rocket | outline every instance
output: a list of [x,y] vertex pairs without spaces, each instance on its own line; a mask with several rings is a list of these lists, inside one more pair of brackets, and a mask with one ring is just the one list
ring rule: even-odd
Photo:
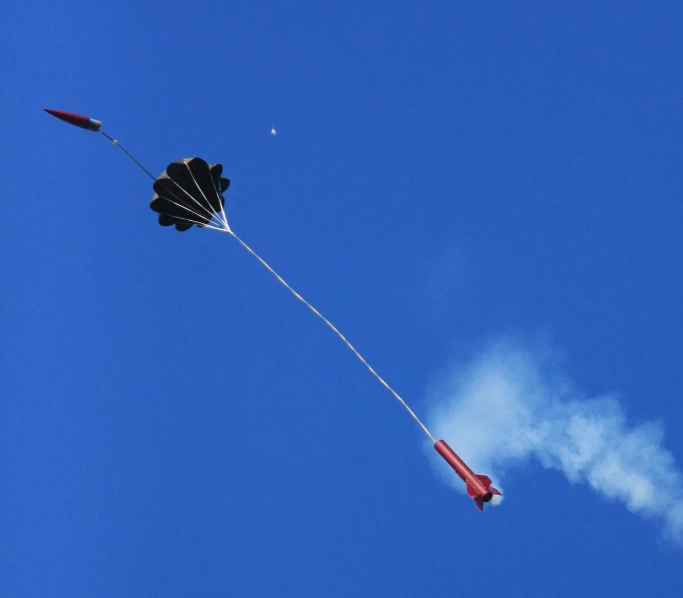
[[68,123],[81,128],[90,130],[95,132],[99,130],[101,125],[100,121],[78,114],[52,109],[43,109],[48,113]]
[[439,440],[434,444],[434,448],[455,471],[460,478],[466,483],[466,489],[469,496],[473,498],[477,507],[481,511],[483,511],[483,503],[491,501],[494,495],[502,496],[500,492],[491,485],[492,482],[490,478],[484,475],[475,474],[451,448],[444,440]]

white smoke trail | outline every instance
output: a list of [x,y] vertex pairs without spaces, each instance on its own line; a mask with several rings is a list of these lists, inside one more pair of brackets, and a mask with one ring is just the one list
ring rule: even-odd
[[535,457],[544,467],[561,471],[571,483],[585,483],[605,498],[623,503],[630,511],[660,521],[668,538],[683,545],[683,477],[672,456],[663,446],[663,432],[660,423],[653,422],[629,426],[618,399],[609,395],[586,399],[553,367],[552,358],[548,351],[529,351],[508,339],[494,344],[467,365],[457,367],[442,376],[429,392],[431,407],[427,422],[435,437],[446,439],[475,472],[489,474],[497,487],[514,466]]

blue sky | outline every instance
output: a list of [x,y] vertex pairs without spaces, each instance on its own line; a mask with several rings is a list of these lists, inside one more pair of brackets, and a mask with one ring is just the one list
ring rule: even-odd
[[[288,2],[143,2],[129,6],[74,1],[68,4],[5,5],[2,29],[3,232],[0,236],[2,340],[0,347],[0,594],[8,596],[412,596],[468,594],[507,596],[641,595],[681,593],[683,552],[672,533],[671,511],[683,503],[681,251],[683,9],[679,3],[595,3],[562,8],[548,3]],[[150,208],[151,181],[101,136],[70,127],[41,112],[47,106],[91,115],[155,174],[175,159],[196,155],[221,164],[232,183],[225,199],[232,228],[347,335],[374,367],[454,449],[489,467],[505,492],[504,504],[481,515],[435,459],[418,426],[329,331],[227,235],[193,229],[183,234],[158,226]],[[589,465],[575,466],[582,435],[600,420],[600,453]],[[630,468],[615,482],[616,464]]]

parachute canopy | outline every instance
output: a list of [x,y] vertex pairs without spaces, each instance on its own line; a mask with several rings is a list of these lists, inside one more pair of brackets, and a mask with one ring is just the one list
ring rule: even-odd
[[150,208],[159,214],[158,223],[163,226],[175,225],[178,231],[188,230],[194,224],[200,227],[207,226],[229,231],[224,211],[224,199],[222,194],[229,188],[230,180],[221,176],[223,169],[222,164],[210,164],[198,157],[176,160],[169,164],[165,171],[155,180],[153,187],[155,194],[150,203]]

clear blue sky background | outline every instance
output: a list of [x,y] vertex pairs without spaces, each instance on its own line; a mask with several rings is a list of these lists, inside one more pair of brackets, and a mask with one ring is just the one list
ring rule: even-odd
[[156,174],[174,159],[196,155],[223,165],[233,184],[225,196],[233,228],[343,331],[387,380],[423,415],[430,383],[455,354],[501,334],[546,335],[567,355],[567,374],[589,394],[617,390],[632,423],[662,418],[668,451],[683,462],[682,310],[683,8],[679,2],[585,2],[562,8],[548,2],[171,2],[4,3],[2,30],[0,304],[0,595],[7,596],[568,596],[683,594],[683,552],[662,540],[657,527],[556,473],[531,465],[505,481],[505,505],[481,514],[433,471],[418,427],[333,335],[227,236],[195,229],[183,234],[156,225],[150,180],[102,137],[70,127],[41,112],[45,106],[89,114]]

